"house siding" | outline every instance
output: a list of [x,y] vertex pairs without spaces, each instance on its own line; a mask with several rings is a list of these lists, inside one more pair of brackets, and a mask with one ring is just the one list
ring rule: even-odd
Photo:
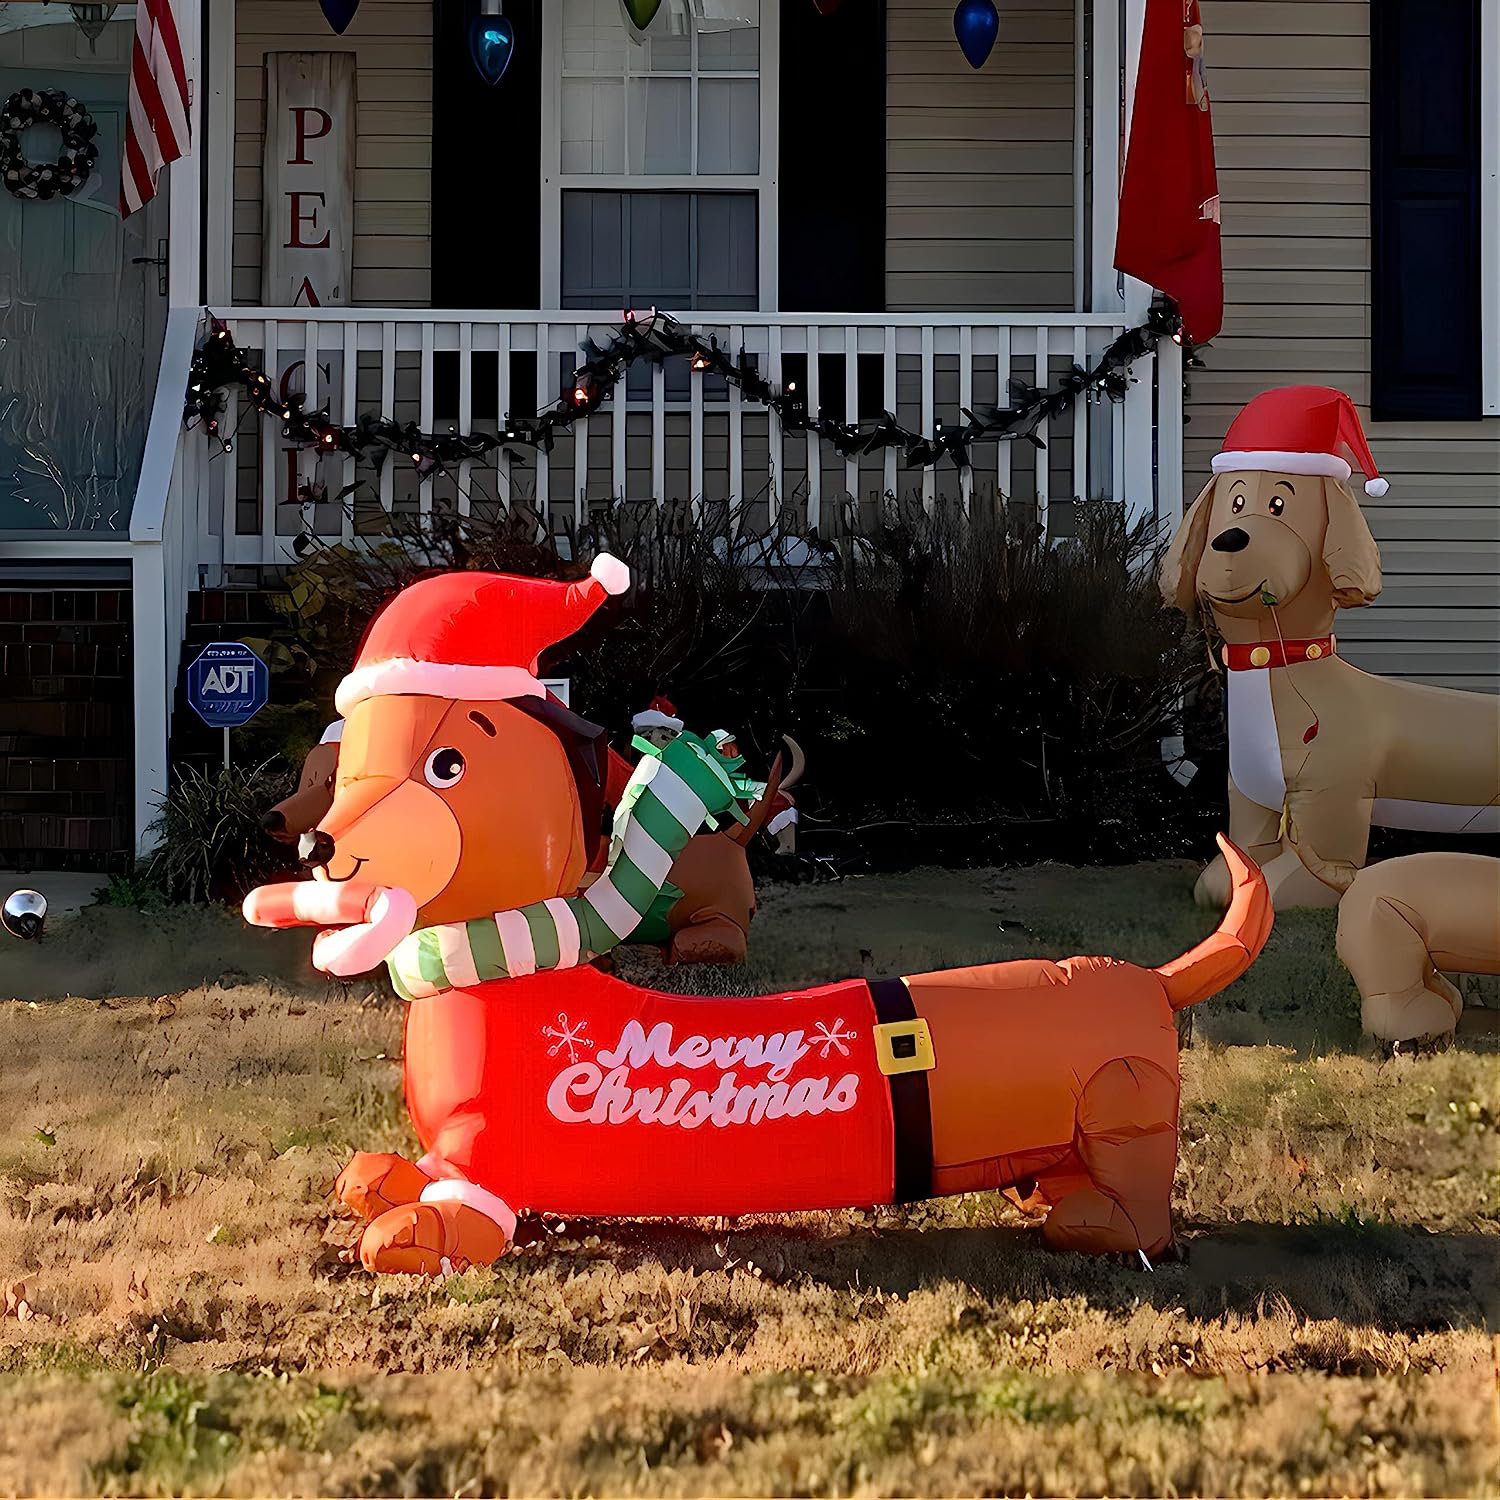
[[1208,369],[1193,372],[1185,457],[1188,498],[1202,485],[1228,424],[1248,400],[1266,388],[1289,383],[1325,383],[1345,389],[1360,406],[1372,450],[1391,487],[1386,497],[1361,501],[1384,560],[1384,590],[1374,607],[1339,615],[1341,647],[1359,665],[1378,672],[1467,688],[1500,690],[1500,417],[1473,422],[1370,423],[1371,307],[1369,0],[1202,0],[1222,202],[1226,305],[1223,333],[1204,354]]
[[420,306],[430,303],[432,10],[430,0],[365,0],[342,37],[330,32],[317,9],[300,0],[242,0],[236,7],[236,98],[234,163],[233,298],[242,305],[261,301],[261,193],[265,103],[265,55],[271,51],[352,51],[357,57],[358,130],[355,179],[352,302],[363,305]]
[[887,7],[887,305],[890,310],[1070,310],[1074,305],[1073,257],[1074,11],[1072,0],[1027,0],[1022,6],[1002,5],[999,40],[982,70],[970,69],[954,41],[952,0],[891,0]]

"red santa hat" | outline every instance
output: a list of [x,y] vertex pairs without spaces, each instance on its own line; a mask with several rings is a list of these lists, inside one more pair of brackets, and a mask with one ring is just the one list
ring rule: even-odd
[[1290,386],[1266,392],[1254,398],[1231,424],[1220,453],[1211,460],[1214,473],[1259,470],[1333,477],[1347,482],[1354,468],[1366,475],[1365,494],[1376,498],[1388,492],[1388,482],[1380,477],[1353,402],[1346,393],[1324,386]]
[[547,694],[536,674],[540,652],[576,632],[607,597],[625,592],[631,582],[627,565],[605,553],[592,562],[589,579],[570,583],[483,572],[453,572],[423,580],[402,591],[370,622],[353,670],[340,684],[335,699],[338,711],[346,717],[357,704],[372,696],[396,694],[421,695],[473,701],[494,701]]
[[647,708],[634,715],[631,720],[631,727],[637,731],[652,728],[662,728],[680,732],[684,729],[684,721],[678,716],[674,705],[664,695],[653,698]]

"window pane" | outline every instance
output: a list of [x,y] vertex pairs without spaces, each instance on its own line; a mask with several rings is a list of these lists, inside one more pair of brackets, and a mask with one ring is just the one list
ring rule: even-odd
[[697,195],[696,267],[694,307],[709,309],[753,309],[757,304],[757,275],[758,255],[755,195],[750,193],[707,193]]
[[623,76],[626,70],[626,59],[630,44],[627,38],[618,0],[562,0],[562,41],[563,69],[568,72],[591,72]]
[[674,193],[641,193],[629,195],[629,286],[634,299],[642,303],[681,307],[691,303],[692,273],[691,215],[693,195]]
[[625,280],[623,214],[623,194],[571,192],[562,195],[562,285],[565,293],[593,298],[595,294],[617,307],[622,305]]
[[726,174],[753,174],[757,172],[759,159],[759,83],[751,79],[704,79],[699,83],[699,149],[698,170],[701,175]]
[[[755,193],[617,192],[566,191],[562,196],[562,305],[571,308],[660,307],[674,312],[700,308],[749,311],[758,305]],[[649,371],[633,377],[629,389],[632,400],[650,396]]]
[[[691,34],[687,17],[674,5],[663,5],[644,36],[635,47],[630,64],[631,73],[689,72],[691,68]],[[616,22],[623,29],[626,24],[620,14],[616,1]]]
[[625,151],[623,110],[624,86],[621,81],[565,79],[562,85],[561,170],[566,173],[619,173],[624,171]]
[[628,172],[634,175],[677,175],[691,173],[691,83],[686,79],[658,79],[629,79]]
[[702,16],[698,23],[698,54],[700,71],[758,71],[760,46],[759,17],[759,0],[700,0]]

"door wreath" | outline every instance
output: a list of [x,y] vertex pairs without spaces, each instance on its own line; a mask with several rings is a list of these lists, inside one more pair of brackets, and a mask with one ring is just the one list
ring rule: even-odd
[[[85,184],[97,161],[97,124],[77,99],[59,90],[33,90],[25,87],[9,96],[0,112],[0,178],[9,192],[21,199],[49,199],[55,195],[68,196]],[[21,148],[21,133],[32,125],[52,125],[59,130],[63,142],[55,160],[32,162]]]

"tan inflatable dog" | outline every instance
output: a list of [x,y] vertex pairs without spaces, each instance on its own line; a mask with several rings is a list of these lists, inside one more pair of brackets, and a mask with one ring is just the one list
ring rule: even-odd
[[[1161,580],[1165,599],[1188,614],[1202,608],[1222,636],[1230,749],[1229,838],[1263,866],[1276,907],[1335,905],[1364,863],[1371,825],[1453,833],[1500,832],[1500,697],[1382,679],[1360,671],[1339,657],[1333,631],[1334,611],[1369,604],[1382,586],[1379,552],[1350,489],[1351,459],[1368,475],[1367,493],[1384,493],[1351,400],[1327,387],[1290,387],[1257,396],[1232,424],[1207,486],[1188,512],[1167,554]],[[1202,873],[1195,893],[1202,904],[1222,906],[1229,899],[1229,874],[1220,858]],[[1428,909],[1419,889],[1408,898]]]
[[1339,906],[1337,949],[1362,994],[1362,1023],[1366,1032],[1388,1042],[1425,1041],[1453,1033],[1464,1008],[1459,992],[1440,970],[1477,974],[1500,974],[1500,860],[1469,854],[1428,852],[1382,862],[1358,873]]

